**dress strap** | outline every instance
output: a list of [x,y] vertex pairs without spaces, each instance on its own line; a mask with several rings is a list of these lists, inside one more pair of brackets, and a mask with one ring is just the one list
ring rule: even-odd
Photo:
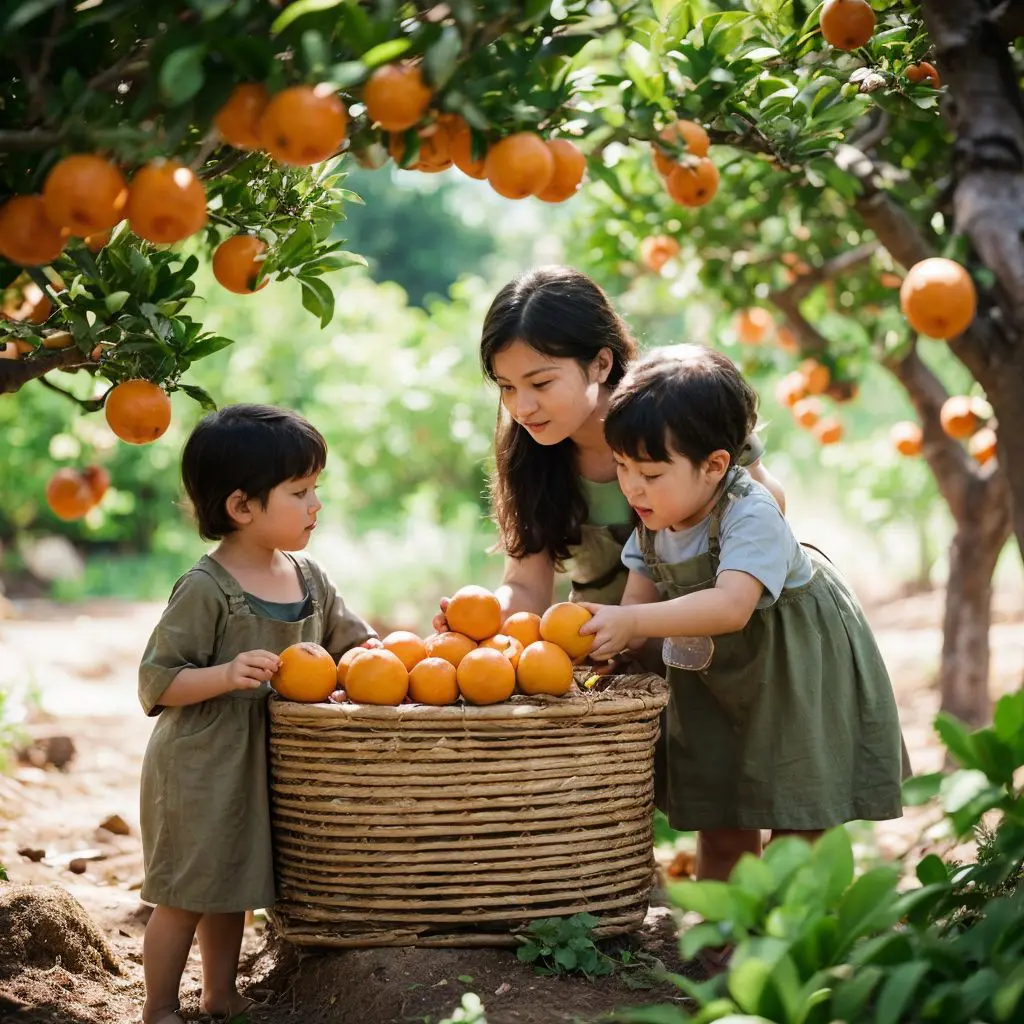
[[207,574],[216,582],[228,600],[229,609],[230,613],[249,612],[248,604],[242,587],[232,574],[208,555],[203,555],[193,568]]
[[313,607],[319,607],[319,589],[311,567],[310,559],[300,558],[289,552],[284,552],[294,565],[304,581],[307,593],[307,599]]
[[729,470],[723,481],[723,490],[710,514],[709,533],[709,551],[715,573],[717,573],[721,549],[720,537],[722,520],[730,502],[749,493],[751,489],[752,482],[746,470],[738,466]]

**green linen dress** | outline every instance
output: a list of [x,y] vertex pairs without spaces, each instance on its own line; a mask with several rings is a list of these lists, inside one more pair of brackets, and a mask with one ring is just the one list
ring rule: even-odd
[[[811,548],[813,572],[808,583],[785,590],[772,605],[757,608],[742,631],[715,637],[710,667],[700,672],[668,667],[670,689],[660,802],[674,828],[686,830],[724,828],[818,830],[856,819],[885,820],[902,815],[901,779],[907,767],[895,699],[887,671],[857,598],[827,560]],[[742,498],[755,485],[743,470],[735,475],[710,515],[708,551],[673,565],[658,560],[653,533],[639,526],[638,539],[644,561],[663,600],[714,587],[719,563],[721,521],[728,501]]]
[[149,641],[139,669],[139,699],[146,714],[158,716],[144,758],[141,785],[141,819],[145,872],[141,896],[147,902],[203,913],[226,913],[271,906],[274,896],[268,781],[266,703],[272,687],[233,691],[196,704],[164,708],[159,700],[180,670],[228,663],[245,650],[263,649],[278,653],[300,640],[321,643],[335,658],[374,634],[370,626],[348,609],[321,566],[308,557],[291,555],[308,595],[301,602],[280,605],[247,595],[232,574],[206,555],[175,584],[167,607]]

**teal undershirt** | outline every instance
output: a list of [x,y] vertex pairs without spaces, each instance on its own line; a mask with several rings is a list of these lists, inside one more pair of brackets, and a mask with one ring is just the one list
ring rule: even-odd
[[601,526],[611,526],[631,523],[633,518],[631,507],[622,493],[617,480],[605,482],[596,482],[580,477],[589,509],[588,523]]
[[289,602],[275,602],[262,599],[248,592],[244,592],[247,603],[254,614],[277,621],[290,622],[297,622],[308,615],[307,608],[310,602],[308,593],[299,601]]

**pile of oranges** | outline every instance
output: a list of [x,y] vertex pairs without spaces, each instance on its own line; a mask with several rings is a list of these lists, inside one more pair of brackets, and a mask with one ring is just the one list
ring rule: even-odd
[[500,606],[494,594],[479,586],[465,586],[453,596],[445,613],[450,629],[424,638],[408,631],[396,631],[384,637],[379,648],[355,647],[346,652],[336,665],[327,650],[309,642],[291,646],[281,654],[281,666],[271,682],[278,693],[287,699],[305,702],[348,701],[361,704],[396,705],[407,702],[435,705],[453,704],[461,698],[466,704],[483,705],[506,701],[513,693],[563,695],[573,687],[573,662],[588,655],[594,638],[578,633],[591,614],[578,605],[567,602],[555,604],[541,616],[530,613],[514,613],[502,623]]

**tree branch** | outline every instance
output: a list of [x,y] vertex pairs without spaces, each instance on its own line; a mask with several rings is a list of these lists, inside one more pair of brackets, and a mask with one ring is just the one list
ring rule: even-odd
[[1003,38],[1008,44],[1024,36],[1024,8],[1018,0],[1003,0],[991,13],[990,17]]
[[0,152],[18,152],[49,148],[60,142],[63,136],[60,132],[37,129],[29,130],[0,130]]
[[45,377],[39,377],[39,383],[49,389],[61,395],[75,403],[84,411],[89,412],[97,411],[104,406],[102,399],[81,399],[50,381]]
[[923,455],[930,467],[939,489],[953,516],[958,522],[962,519],[966,509],[967,491],[971,478],[980,475],[980,468],[960,444],[949,437],[942,428],[940,417],[941,407],[949,396],[945,387],[927,364],[921,359],[915,341],[904,354],[883,360],[883,364],[900,382],[918,413],[923,433]]
[[31,380],[39,379],[54,369],[73,370],[94,364],[74,346],[56,351],[36,350],[30,358],[18,360],[0,360],[0,395],[14,393]]

